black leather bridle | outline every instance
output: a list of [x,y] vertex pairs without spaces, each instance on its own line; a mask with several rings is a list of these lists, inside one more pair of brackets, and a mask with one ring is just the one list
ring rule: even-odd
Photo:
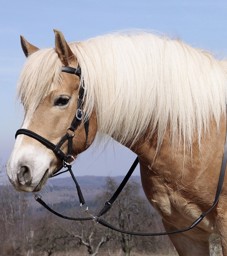
[[[38,202],[48,210],[59,217],[70,220],[79,221],[84,221],[93,220],[98,223],[106,227],[121,233],[138,236],[157,236],[170,235],[182,233],[190,230],[197,226],[216,206],[219,200],[220,195],[222,191],[224,181],[225,173],[227,162],[227,132],[226,134],[224,152],[220,172],[215,196],[212,204],[209,209],[201,213],[201,214],[190,226],[180,229],[171,231],[155,233],[134,232],[130,231],[126,231],[116,227],[112,225],[103,219],[102,216],[108,212],[128,181],[139,162],[138,156],[135,160],[124,178],[119,186],[108,201],[107,200],[102,209],[96,214],[92,214],[86,210],[89,216],[87,217],[74,217],[66,216],[62,214],[57,212],[48,206],[42,199],[40,195],[35,195],[36,202]],[[67,167],[67,170],[56,173],[52,176],[56,176],[65,172],[69,171],[74,182],[76,186],[81,207],[85,202],[82,192],[78,183],[72,171],[71,163],[74,159],[72,152],[72,148],[74,133],[83,121],[86,135],[86,140],[87,142],[89,127],[89,120],[83,112],[83,105],[85,94],[85,90],[83,80],[79,90],[76,113],[71,124],[66,133],[60,140],[56,145],[49,141],[43,137],[27,129],[19,129],[16,133],[16,137],[21,134],[26,135],[33,138],[37,140],[48,148],[53,151],[56,156],[63,161],[63,167]],[[81,71],[80,67],[76,68],[70,67],[62,67],[62,71],[67,73],[76,75],[81,78]],[[62,145],[68,140],[68,150],[66,154],[61,149]]]

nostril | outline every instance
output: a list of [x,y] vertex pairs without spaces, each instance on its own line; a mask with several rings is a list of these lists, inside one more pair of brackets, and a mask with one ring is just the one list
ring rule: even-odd
[[25,166],[21,166],[19,171],[17,175],[18,182],[22,185],[28,185],[28,186],[30,185],[32,180],[31,173],[29,167]]

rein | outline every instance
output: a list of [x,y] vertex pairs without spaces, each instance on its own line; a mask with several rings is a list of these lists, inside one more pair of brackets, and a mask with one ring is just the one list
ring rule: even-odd
[[[73,217],[64,215],[57,212],[47,205],[42,199],[41,195],[35,195],[35,200],[41,204],[45,208],[52,213],[57,216],[64,219],[76,221],[85,221],[92,220],[100,224],[105,227],[124,234],[136,236],[151,236],[149,237],[159,236],[172,235],[182,233],[190,230],[196,227],[217,205],[222,190],[227,162],[227,134],[226,136],[226,140],[224,149],[224,153],[221,166],[217,187],[215,197],[213,202],[210,208],[202,213],[190,226],[184,228],[171,231],[151,233],[149,232],[138,232],[123,230],[119,228],[112,225],[101,217],[106,214],[111,208],[113,204],[127,183],[132,174],[139,162],[138,156],[134,161],[128,172],[110,199],[106,201],[103,207],[96,215],[91,214],[88,210],[88,208],[84,211],[91,216],[87,217]],[[72,177],[77,188],[78,196],[80,201],[80,205],[82,206],[81,199],[81,194],[83,196],[79,186],[71,169],[71,165],[66,167],[70,168],[66,171],[69,171]]]
[[[92,220],[106,227],[118,232],[125,234],[137,236],[160,236],[177,234],[185,232],[190,230],[196,227],[216,206],[219,200],[222,190],[224,181],[225,173],[227,162],[227,131],[226,133],[224,151],[217,187],[215,196],[212,204],[209,209],[201,213],[201,214],[190,226],[180,229],[171,231],[154,233],[138,232],[126,231],[112,225],[102,218],[110,209],[127,183],[139,162],[139,158],[137,157],[130,168],[128,172],[116,190],[108,201],[106,201],[103,207],[97,214],[91,214],[88,210],[88,206],[85,211],[89,216],[87,217],[73,217],[67,216],[57,212],[50,207],[43,201],[41,196],[37,194],[35,196],[35,200],[52,213],[57,216],[68,220],[79,221],[87,221]],[[19,129],[16,133],[16,137],[21,134],[29,136],[37,140],[55,153],[56,157],[57,157],[63,161],[63,167],[68,169],[63,171],[58,170],[52,177],[59,175],[65,172],[69,172],[75,184],[80,202],[80,206],[84,206],[85,202],[82,192],[76,178],[73,173],[71,163],[74,159],[72,152],[72,149],[74,133],[82,122],[83,118],[84,118],[84,127],[86,135],[86,144],[87,146],[87,141],[89,129],[89,119],[86,117],[84,117],[83,109],[83,102],[85,95],[84,81],[80,87],[77,104],[77,108],[76,113],[72,122],[66,133],[60,140],[56,145],[49,141],[43,137],[27,129]],[[68,67],[62,67],[62,71],[67,73],[76,75],[81,78],[81,71],[80,67],[76,68]],[[61,149],[62,145],[68,140],[68,150],[65,154]]]

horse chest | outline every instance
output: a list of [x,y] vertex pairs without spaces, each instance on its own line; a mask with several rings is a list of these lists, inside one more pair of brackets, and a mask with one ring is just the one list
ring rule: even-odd
[[180,211],[183,215],[185,211],[186,212],[189,207],[189,203],[190,199],[187,197],[187,193],[182,194],[182,190],[178,188],[180,188],[180,177],[178,177],[179,172],[174,173],[166,166],[158,166],[158,169],[154,166],[146,165],[141,165],[141,178],[144,191],[147,197],[150,202],[162,215],[167,217],[178,214]]
[[[168,171],[160,173],[153,168],[146,167],[141,164],[141,178],[144,191],[148,199],[154,208],[156,208],[165,220],[178,226],[179,228],[184,227],[188,224],[189,225],[196,219],[200,216],[201,212],[201,208],[197,205],[191,201],[191,197],[190,193],[185,190],[181,189],[181,185],[176,175],[171,175]],[[202,224],[202,225],[205,230],[209,230],[209,232],[214,229],[212,221],[213,220],[205,219]]]
[[152,205],[164,215],[170,216],[172,212],[173,207],[173,203],[171,202],[171,198],[173,191],[173,190],[168,180],[162,176],[159,175],[154,171],[148,168],[145,172],[141,170],[141,177],[144,190],[145,193],[148,199]]

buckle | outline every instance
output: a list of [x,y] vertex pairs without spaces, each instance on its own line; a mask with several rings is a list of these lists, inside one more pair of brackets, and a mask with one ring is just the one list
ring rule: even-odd
[[67,155],[66,158],[66,160],[63,160],[63,166],[66,167],[71,166],[74,161],[75,161],[75,157],[72,155]]
[[73,138],[75,135],[74,131],[72,129],[68,128],[67,130],[67,134],[68,138]]

